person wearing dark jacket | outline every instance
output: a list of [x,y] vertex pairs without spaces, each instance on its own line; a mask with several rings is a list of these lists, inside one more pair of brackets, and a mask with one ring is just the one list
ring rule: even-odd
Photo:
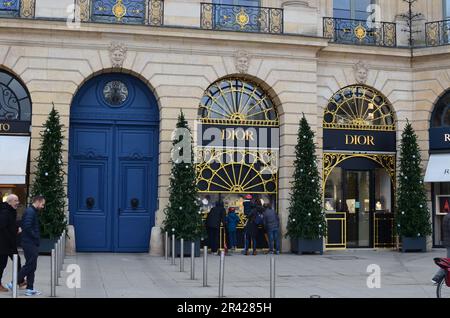
[[[1,279],[3,275],[4,269],[6,268],[8,257],[13,258],[13,254],[18,254],[17,247],[17,236],[20,230],[17,226],[16,222],[17,216],[17,212],[16,210],[19,204],[19,200],[17,196],[11,193],[7,198],[5,202],[0,203],[0,291],[5,292],[9,290],[1,285]],[[21,268],[20,256],[18,259],[18,272]]]
[[280,250],[279,241],[279,220],[278,216],[275,211],[271,208],[270,204],[266,204],[264,212],[264,227],[269,237],[269,253],[273,253],[275,248],[275,254],[279,254]]
[[224,207],[223,202],[219,201],[216,202],[216,206],[212,208],[208,214],[206,221],[209,243],[212,253],[216,253],[218,248],[218,244],[217,243],[219,239],[220,228],[221,224],[225,224],[225,213],[226,211]]
[[263,213],[263,209],[260,199],[256,199],[253,208],[247,218],[247,222],[245,226],[244,230],[246,234],[246,243],[243,252],[244,255],[248,255],[248,250],[250,246],[250,243],[252,243],[253,255],[256,255],[257,240],[256,240],[258,232],[258,228],[257,219],[258,215]]
[[[447,213],[443,220],[443,245],[447,250],[447,258],[450,258],[450,213]],[[446,274],[444,269],[441,268],[435,275],[432,279],[432,282],[436,284],[440,282],[443,278],[444,279]]]
[[[18,274],[18,282],[23,283],[26,276],[27,279],[27,288],[25,292],[25,296],[32,296],[41,294],[40,292],[34,289],[34,283],[35,273],[37,266],[38,251],[40,243],[40,236],[39,211],[43,209],[45,205],[45,198],[41,196],[35,196],[32,201],[32,205],[26,209],[22,219],[22,235],[21,242],[25,257],[26,262]],[[8,283],[8,288],[12,289],[12,284]]]

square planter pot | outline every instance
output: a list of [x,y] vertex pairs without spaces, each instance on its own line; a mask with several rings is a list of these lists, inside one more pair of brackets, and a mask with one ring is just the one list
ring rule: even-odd
[[54,247],[55,243],[59,240],[55,239],[41,239],[40,242],[39,250],[39,254],[44,255],[51,255],[51,251]]
[[[191,255],[191,241],[184,241],[183,245],[184,253],[184,257],[190,257]],[[176,240],[175,243],[175,255],[176,257],[180,257],[181,251],[181,242],[180,240]],[[196,240],[195,243],[194,248],[195,246],[194,252],[194,256],[196,257],[200,257],[200,240]]]
[[319,252],[321,256],[322,254],[323,256],[323,238],[318,239],[314,240],[308,240],[297,238],[299,239],[291,239],[291,249],[292,253],[300,254],[307,253],[314,253]]
[[421,237],[417,238],[418,237],[412,238],[406,237],[402,237],[402,251],[403,253],[407,251],[413,251],[426,252],[426,239],[425,237]]

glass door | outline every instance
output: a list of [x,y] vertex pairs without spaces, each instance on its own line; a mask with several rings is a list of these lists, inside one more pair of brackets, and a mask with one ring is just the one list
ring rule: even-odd
[[347,247],[351,248],[360,247],[370,247],[370,232],[371,192],[371,175],[370,171],[356,171],[346,170],[344,173],[344,204],[347,215]]

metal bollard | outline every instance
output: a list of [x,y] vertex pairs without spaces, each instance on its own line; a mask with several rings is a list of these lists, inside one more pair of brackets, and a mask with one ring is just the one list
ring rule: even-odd
[[172,234],[172,243],[171,241],[172,245],[172,263],[170,264],[175,265],[175,234]]
[[206,246],[204,246],[203,259],[203,287],[207,287],[207,260],[208,254],[207,256],[208,247]]
[[62,246],[63,256],[63,260],[65,260],[66,254],[66,233],[67,232],[63,231],[63,236],[62,234],[63,242]]
[[56,254],[55,249],[52,249],[51,252],[51,267],[50,265],[51,270],[50,274],[51,292],[51,297],[55,297],[56,295],[56,265]]
[[195,279],[195,242],[191,242],[191,274],[190,279],[193,280]]
[[270,260],[270,298],[275,298],[275,258],[272,256]]
[[58,267],[58,256],[59,258],[58,251],[58,243],[56,243],[54,244],[55,256],[55,261],[54,265],[55,271],[55,285],[58,286],[59,286],[58,273],[57,275]]
[[59,242],[60,240],[60,257],[61,255],[60,260],[60,273],[63,269],[64,258],[63,245],[63,239],[61,235]]
[[57,272],[58,278],[61,278],[61,274],[62,268],[61,269],[62,261],[61,244],[60,238],[58,241],[58,268]]
[[219,298],[222,298],[224,294],[224,267],[225,253],[222,249],[220,257],[219,280]]
[[17,287],[18,273],[17,269],[18,263],[18,256],[19,255],[15,254],[13,256],[13,267],[12,274],[13,272],[12,283],[13,286],[12,291],[12,298],[17,298]]
[[168,240],[169,238],[167,230],[165,233],[165,259],[167,262],[168,258]]
[[180,272],[184,272],[184,240],[182,237],[180,240]]

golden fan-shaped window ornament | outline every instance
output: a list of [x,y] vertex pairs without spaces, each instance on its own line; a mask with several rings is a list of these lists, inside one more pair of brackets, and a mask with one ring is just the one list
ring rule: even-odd
[[395,131],[395,119],[391,104],[386,98],[374,89],[360,85],[356,85],[343,88],[333,95],[325,109],[323,124],[324,128],[367,130]]
[[241,125],[247,125],[256,126],[260,125],[269,126],[278,126],[278,115],[270,98],[258,85],[250,81],[232,78],[218,81],[210,86],[206,91],[201,101],[199,112],[199,117],[203,123]]

